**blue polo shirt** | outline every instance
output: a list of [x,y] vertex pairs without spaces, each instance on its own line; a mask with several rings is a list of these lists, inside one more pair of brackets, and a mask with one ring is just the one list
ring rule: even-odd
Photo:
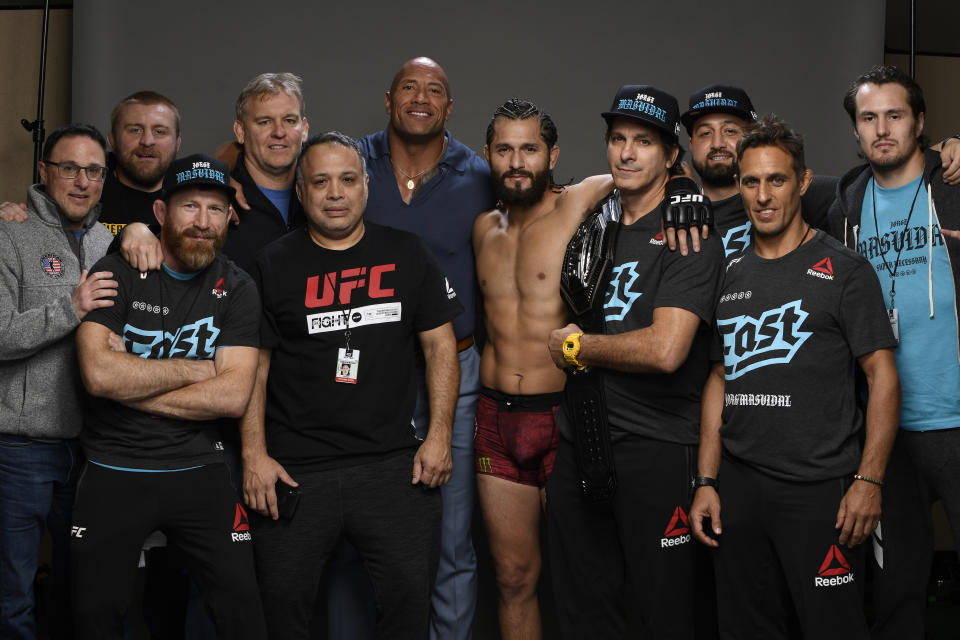
[[464,312],[454,319],[454,329],[458,341],[473,334],[475,318],[474,290],[475,274],[472,234],[473,223],[478,215],[493,208],[494,204],[488,164],[474,152],[447,133],[447,149],[438,166],[440,172],[420,187],[408,205],[404,202],[397,186],[391,162],[387,130],[368,135],[358,142],[366,155],[370,177],[368,202],[364,216],[366,220],[408,231],[420,236],[430,249],[464,308]]

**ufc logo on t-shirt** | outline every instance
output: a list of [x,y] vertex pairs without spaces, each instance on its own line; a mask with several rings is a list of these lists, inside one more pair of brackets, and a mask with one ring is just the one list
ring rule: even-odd
[[352,291],[365,288],[370,299],[381,298],[395,296],[394,288],[386,288],[383,284],[382,279],[384,274],[395,271],[395,264],[386,264],[369,268],[365,267],[346,269],[339,272],[331,272],[322,276],[323,284],[322,296],[320,293],[320,275],[307,278],[305,298],[305,307],[310,309],[329,306],[335,302],[342,305],[351,303]]

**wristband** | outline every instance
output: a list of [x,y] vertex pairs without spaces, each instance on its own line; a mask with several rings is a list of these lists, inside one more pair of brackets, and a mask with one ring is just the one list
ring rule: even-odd
[[569,335],[565,338],[562,344],[562,351],[564,359],[567,363],[577,368],[577,370],[582,370],[586,367],[577,360],[581,348],[580,337],[585,334],[581,332],[576,332]]
[[714,488],[716,491],[718,488],[718,480],[715,478],[703,476],[698,476],[692,480],[692,488],[694,492],[701,487],[708,486]]
[[855,480],[859,480],[873,484],[877,486],[882,486],[884,485],[883,481],[864,476],[856,473],[853,477]]

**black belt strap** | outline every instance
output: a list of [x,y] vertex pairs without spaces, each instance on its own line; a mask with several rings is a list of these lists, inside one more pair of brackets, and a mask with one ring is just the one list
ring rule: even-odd
[[[561,293],[580,327],[587,333],[603,332],[604,326],[603,297],[612,266],[617,234],[622,213],[618,191],[614,191],[611,195],[600,201],[595,210],[579,227],[567,247],[561,273]],[[609,501],[615,493],[617,483],[607,416],[602,372],[588,368],[582,371],[569,370],[564,392],[567,416],[573,426],[578,469],[581,477],[581,487],[586,497],[593,502]]]

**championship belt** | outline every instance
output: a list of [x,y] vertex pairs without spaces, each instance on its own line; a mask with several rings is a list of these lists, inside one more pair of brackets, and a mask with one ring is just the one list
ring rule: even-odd
[[562,295],[580,327],[592,332],[602,330],[602,298],[612,263],[615,246],[615,239],[622,213],[618,190],[599,202],[595,210],[580,225],[567,245],[562,266],[560,287]]
[[[561,276],[561,293],[580,327],[590,332],[601,332],[604,328],[603,296],[612,266],[617,233],[622,213],[618,190],[600,202],[595,210],[578,228],[567,247],[563,262]],[[593,502],[605,502],[610,500],[615,492],[617,483],[607,416],[602,373],[589,367],[582,370],[567,370],[567,379],[564,390],[564,407],[573,426],[577,465],[585,498]]]

